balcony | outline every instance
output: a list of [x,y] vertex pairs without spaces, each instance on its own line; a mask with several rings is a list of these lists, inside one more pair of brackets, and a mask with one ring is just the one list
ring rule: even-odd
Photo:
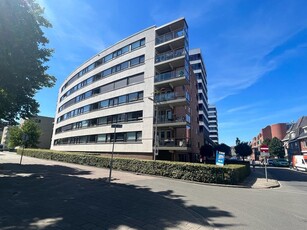
[[155,95],[155,100],[156,104],[154,105],[158,106],[169,105],[173,106],[177,106],[186,105],[188,102],[187,98],[186,100],[186,95],[179,94],[175,92],[167,92],[169,93]]
[[170,32],[157,37],[156,40],[156,45],[158,45],[165,42],[169,41],[176,38],[181,37],[185,35],[185,32],[183,28],[179,29],[175,31],[172,31]]
[[164,139],[159,141],[159,144],[158,149],[161,150],[168,150],[183,151],[187,151],[190,149],[191,145],[191,140],[188,138],[182,138],[180,139]]
[[172,85],[174,87],[187,84],[188,82],[186,79],[185,73],[183,69],[178,70],[160,74],[156,75],[155,78],[155,86],[163,87],[167,87],[170,85]]
[[159,116],[157,122],[157,126],[158,128],[165,127],[185,127],[187,124],[186,116],[177,116],[175,115],[170,118],[166,116]]
[[159,54],[156,55],[155,59],[155,63],[158,63],[166,61],[172,59],[186,55],[185,54],[185,49],[183,48],[179,48],[181,49],[173,50]]

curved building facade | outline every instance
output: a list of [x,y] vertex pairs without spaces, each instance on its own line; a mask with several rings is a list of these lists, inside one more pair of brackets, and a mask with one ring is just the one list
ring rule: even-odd
[[[160,27],[150,27],[119,42],[93,57],[71,73],[61,86],[59,93],[51,150],[111,153],[114,137],[116,143],[114,152],[124,155],[142,158],[152,159],[154,150],[157,150],[157,159],[187,160],[192,153],[197,155],[197,146],[202,143],[191,144],[193,124],[190,117],[192,112],[190,106],[197,98],[192,100],[190,95],[191,87],[189,64],[187,27],[185,19],[180,19]],[[122,127],[117,129],[115,134],[111,124],[122,124]],[[195,142],[199,141],[198,137],[194,136]],[[198,111],[196,106],[193,110]]]

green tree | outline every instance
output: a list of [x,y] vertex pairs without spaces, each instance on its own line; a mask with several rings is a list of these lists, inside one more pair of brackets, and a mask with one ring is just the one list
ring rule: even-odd
[[9,128],[9,134],[8,147],[10,148],[14,148],[14,147],[22,145],[22,136],[23,134],[21,128],[17,126],[16,126]]
[[26,120],[23,124],[21,128],[17,126],[13,127],[9,130],[9,147],[14,147],[19,146],[24,144],[25,146],[26,147],[35,148],[39,142],[39,138],[41,134],[41,131],[38,125],[38,124],[31,120]]
[[243,160],[244,162],[245,157],[251,155],[252,153],[252,149],[250,145],[246,142],[241,142],[235,146],[235,152],[244,159]]
[[214,148],[210,145],[208,144],[204,144],[206,145],[201,146],[200,151],[200,155],[203,157],[210,158],[208,157],[213,157],[213,152]]
[[16,118],[25,118],[33,116],[39,112],[39,104],[34,98],[36,92],[44,87],[52,87],[56,81],[55,77],[45,73],[49,67],[45,64],[51,57],[53,50],[46,47],[49,42],[42,30],[43,27],[47,28],[52,26],[42,15],[44,11],[34,0],[1,0],[0,3],[0,122],[4,120],[12,124],[16,123]]
[[236,145],[240,144],[241,141],[240,140],[237,136],[236,138],[236,142],[235,140],[236,144]]
[[283,143],[282,141],[275,137],[271,140],[271,141],[269,145],[269,149],[270,155],[275,157],[276,156],[280,158],[284,158],[285,154]]
[[262,142],[262,145],[266,145],[269,146],[271,141],[271,139],[267,138]]
[[216,146],[216,150],[220,151],[225,153],[226,156],[230,156],[231,154],[231,148],[227,145],[223,143],[220,144]]

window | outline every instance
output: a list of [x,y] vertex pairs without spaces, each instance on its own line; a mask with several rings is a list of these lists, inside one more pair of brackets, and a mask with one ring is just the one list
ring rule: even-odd
[[107,124],[107,117],[102,117],[98,119],[98,124],[101,125]]
[[143,82],[144,80],[144,75],[142,72],[142,74],[130,77],[129,78],[129,85],[132,84],[138,83],[139,82]]
[[84,106],[84,108],[83,112],[85,113],[90,111],[90,105],[86,105],[88,106]]
[[114,87],[116,89],[121,88],[127,86],[127,78],[120,80],[115,82]]
[[133,93],[129,94],[129,102],[135,101],[138,100],[138,93]]
[[135,132],[128,132],[127,135],[127,142],[131,141],[135,141],[136,137],[135,136]]
[[124,142],[124,133],[117,133],[116,136],[116,142]]
[[130,65],[130,66],[134,66],[138,64],[139,64],[139,57],[136,58],[132,59],[131,58]]
[[101,86],[100,91],[102,93],[108,92],[113,90],[114,88],[114,84],[112,83],[110,84],[106,84],[108,85]]
[[139,47],[140,47],[141,44],[140,41],[137,41],[131,44],[131,50],[133,50]]
[[118,114],[117,117],[117,121],[120,122],[125,122],[126,120],[126,114]]
[[136,132],[136,140],[138,141],[142,141],[142,132]]
[[108,107],[109,103],[109,101],[107,100],[105,100],[100,103],[100,107],[103,108]]
[[119,104],[126,103],[127,100],[127,96],[125,95],[121,96],[120,95],[118,102]]
[[128,62],[121,63],[121,64],[120,67],[121,65],[121,70],[127,69],[129,66],[129,62],[127,61]]
[[106,142],[106,134],[100,134],[99,136],[98,134],[97,141],[98,142]]
[[112,54],[110,54],[104,57],[104,62],[107,62],[111,60],[112,58]]
[[129,52],[129,46],[126,46],[122,48],[122,52],[123,54]]

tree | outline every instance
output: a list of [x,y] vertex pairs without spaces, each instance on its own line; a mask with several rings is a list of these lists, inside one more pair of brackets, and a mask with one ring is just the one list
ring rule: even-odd
[[231,148],[227,145],[223,143],[222,143],[218,145],[217,144],[216,150],[220,151],[225,153],[226,156],[230,156],[231,154]]
[[271,141],[269,145],[269,149],[270,155],[275,157],[276,156],[280,158],[284,158],[285,154],[283,143],[282,141],[275,137],[271,140]]
[[45,73],[49,67],[44,64],[48,61],[52,54],[53,50],[45,47],[49,42],[42,31],[42,27],[48,28],[52,26],[42,15],[44,11],[34,0],[1,0],[0,3],[0,122],[4,120],[12,124],[17,123],[15,119],[31,117],[39,112],[39,104],[34,98],[36,92],[44,87],[52,87],[56,81],[55,77]]
[[[31,120],[26,120],[23,124],[21,128],[17,126],[13,127],[9,130],[9,146],[10,148],[22,145],[23,145],[24,143],[25,147],[35,148],[39,142],[39,138],[41,134],[41,131],[38,125],[38,124]],[[27,137],[25,140],[25,136]]]
[[204,144],[206,145],[201,146],[200,151],[200,155],[203,157],[210,158],[208,157],[213,157],[213,150],[214,150],[212,146],[208,144]]
[[237,136],[236,138],[236,145],[240,144],[241,141],[240,140]]
[[10,148],[14,148],[14,147],[22,145],[22,131],[19,126],[14,126],[9,129],[9,134],[8,147]]
[[246,142],[241,142],[235,146],[235,152],[244,159],[243,160],[244,162],[245,157],[251,155],[252,153],[252,149],[250,145]]
[[267,138],[262,142],[262,145],[266,145],[269,146],[271,141],[271,139]]

